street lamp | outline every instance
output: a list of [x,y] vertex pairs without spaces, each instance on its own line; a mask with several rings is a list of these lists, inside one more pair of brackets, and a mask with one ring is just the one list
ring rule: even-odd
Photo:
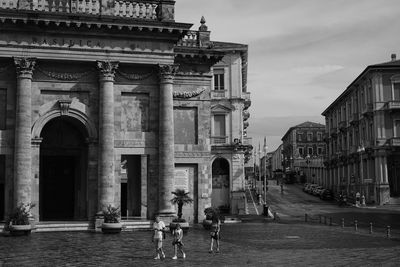
[[[359,189],[358,192],[359,195],[359,191],[363,191],[361,187],[362,187],[364,174],[363,173],[363,165],[362,152],[366,151],[365,150],[365,148],[362,142],[361,141],[361,145],[358,147],[357,151],[360,155],[360,175],[358,183],[359,184],[358,189]],[[365,199],[364,192],[362,192],[362,198]],[[360,204],[359,201],[356,200],[356,206],[358,203],[358,205]],[[357,196],[357,192],[356,195]],[[357,199],[357,197],[355,198]]]
[[264,146],[264,202],[266,205],[267,201],[266,195],[267,187],[267,164],[266,166],[267,158],[267,150],[268,148],[265,143]]
[[306,162],[308,170],[307,178],[307,182],[313,182],[309,180],[309,179],[311,175],[310,171],[310,167],[309,165],[311,161],[310,160],[311,156],[308,154],[306,157]]

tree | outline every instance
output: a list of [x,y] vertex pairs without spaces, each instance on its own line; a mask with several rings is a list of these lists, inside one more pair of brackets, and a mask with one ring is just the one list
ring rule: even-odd
[[190,204],[194,201],[193,200],[189,195],[189,192],[185,192],[185,190],[181,189],[176,189],[174,193],[173,191],[172,193],[174,196],[171,200],[172,203],[178,205],[178,219],[181,219],[182,217],[182,209],[184,205]]

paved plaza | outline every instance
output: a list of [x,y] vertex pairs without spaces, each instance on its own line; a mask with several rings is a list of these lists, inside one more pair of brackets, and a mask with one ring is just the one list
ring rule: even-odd
[[37,233],[30,236],[16,238],[12,237],[0,236],[0,266],[246,266],[379,266],[397,266],[400,259],[400,241],[387,239],[378,235],[369,235],[365,233],[356,233],[336,227],[313,225],[298,223],[277,223],[269,221],[264,222],[223,225],[222,229],[221,252],[217,254],[209,254],[209,232],[200,228],[194,228],[184,237],[185,249],[187,253],[187,259],[172,260],[173,253],[170,235],[165,241],[165,249],[167,257],[165,260],[154,260],[153,246],[151,242],[151,232],[146,231],[130,232],[124,232],[118,235],[108,235],[89,233]]

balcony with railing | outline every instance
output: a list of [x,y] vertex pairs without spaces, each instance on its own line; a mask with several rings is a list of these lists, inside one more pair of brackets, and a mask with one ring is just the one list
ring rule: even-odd
[[214,90],[212,91],[211,92],[211,98],[214,99],[223,99],[227,97],[227,90]]
[[243,139],[243,143],[242,144],[246,146],[251,146],[252,144],[252,138],[250,137],[244,137]]
[[400,101],[396,100],[394,100],[386,102],[385,106],[383,107],[387,110],[392,111],[396,110],[400,110]]
[[212,136],[211,139],[211,144],[214,145],[226,145],[228,142],[228,136]]
[[80,15],[109,16],[121,18],[141,19],[150,20],[174,20],[173,15],[174,1],[164,0],[159,1],[155,0],[116,0],[112,1],[90,0],[8,0],[0,0],[0,10],[17,11],[21,13],[25,11],[40,13],[55,13],[69,15]]
[[367,103],[369,104],[365,104],[362,109],[362,115],[365,116],[371,115],[371,114],[373,111],[373,104],[371,103]]
[[399,147],[400,145],[400,137],[395,137],[393,138],[392,138],[388,141],[390,141],[390,146],[394,146]]

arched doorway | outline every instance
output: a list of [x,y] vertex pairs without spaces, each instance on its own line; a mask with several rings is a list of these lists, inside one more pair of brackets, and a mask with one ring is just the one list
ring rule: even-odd
[[230,202],[229,199],[230,184],[229,171],[229,163],[226,159],[222,158],[217,158],[212,165],[212,207],[222,207],[227,208]]
[[87,218],[86,179],[87,181],[87,146],[85,140],[87,134],[83,126],[78,120],[66,116],[53,119],[45,125],[41,132],[42,142],[40,148],[40,169],[39,208],[40,220],[44,221],[67,220],[82,220]]

